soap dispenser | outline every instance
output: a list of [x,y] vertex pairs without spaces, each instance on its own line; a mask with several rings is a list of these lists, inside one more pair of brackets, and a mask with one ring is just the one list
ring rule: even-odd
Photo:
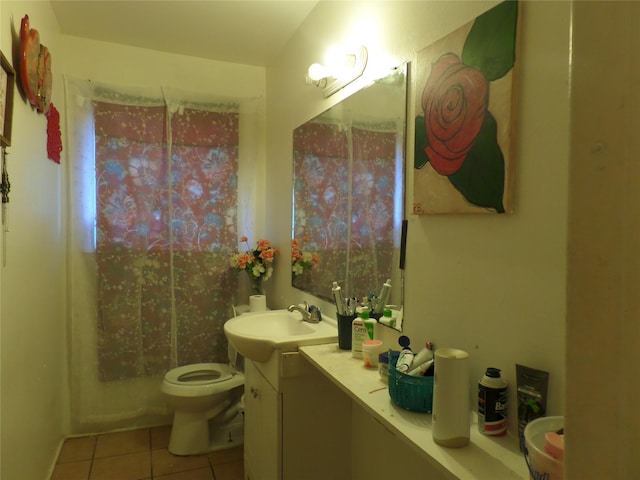
[[365,327],[367,331],[367,338],[364,340],[372,340],[376,339],[375,334],[375,326],[377,323],[376,319],[370,318],[369,309],[363,309],[360,316],[363,321]]
[[385,308],[383,313],[383,317],[380,318],[379,322],[392,328],[395,328],[396,324],[396,317],[392,315],[392,310],[388,308]]

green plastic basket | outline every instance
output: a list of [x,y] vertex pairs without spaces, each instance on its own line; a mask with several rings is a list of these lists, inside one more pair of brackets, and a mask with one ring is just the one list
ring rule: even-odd
[[396,364],[399,356],[399,352],[390,352],[390,359],[388,385],[389,394],[393,402],[400,407],[410,411],[428,413],[432,413],[433,393],[433,386],[434,380],[433,376],[411,376],[403,373],[396,370]]

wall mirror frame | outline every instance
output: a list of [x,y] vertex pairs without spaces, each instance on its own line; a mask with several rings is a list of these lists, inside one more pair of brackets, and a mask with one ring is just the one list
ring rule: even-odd
[[389,279],[392,286],[388,304],[393,306],[401,325],[404,287],[403,266],[404,261],[403,232],[405,205],[407,92],[409,64],[405,62],[385,76],[373,82],[293,130],[293,193],[292,238],[303,253],[317,253],[320,263],[292,273],[292,286],[320,298],[333,302],[331,290],[334,280],[341,288],[343,298],[360,298],[378,296],[384,283]]

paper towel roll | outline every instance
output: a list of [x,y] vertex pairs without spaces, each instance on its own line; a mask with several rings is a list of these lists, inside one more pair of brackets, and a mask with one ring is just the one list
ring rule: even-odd
[[461,447],[469,444],[470,432],[470,387],[468,353],[462,350],[447,348],[436,349],[435,357],[432,429],[433,440],[440,445],[448,447]]
[[249,312],[263,312],[267,310],[266,301],[266,295],[251,295],[249,298]]

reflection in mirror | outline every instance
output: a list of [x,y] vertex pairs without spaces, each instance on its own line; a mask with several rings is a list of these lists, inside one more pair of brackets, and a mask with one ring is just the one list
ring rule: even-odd
[[387,279],[391,280],[391,295],[386,303],[394,305],[398,311],[402,311],[403,279],[399,266],[401,228],[404,206],[404,168],[406,113],[407,65],[403,64],[386,77],[378,80],[337,104],[317,117],[296,128],[293,133],[294,186],[293,191],[293,238],[303,252],[319,254],[319,264],[292,273],[292,286],[332,302],[331,290],[334,280],[340,285],[343,296],[360,298],[378,294]]

